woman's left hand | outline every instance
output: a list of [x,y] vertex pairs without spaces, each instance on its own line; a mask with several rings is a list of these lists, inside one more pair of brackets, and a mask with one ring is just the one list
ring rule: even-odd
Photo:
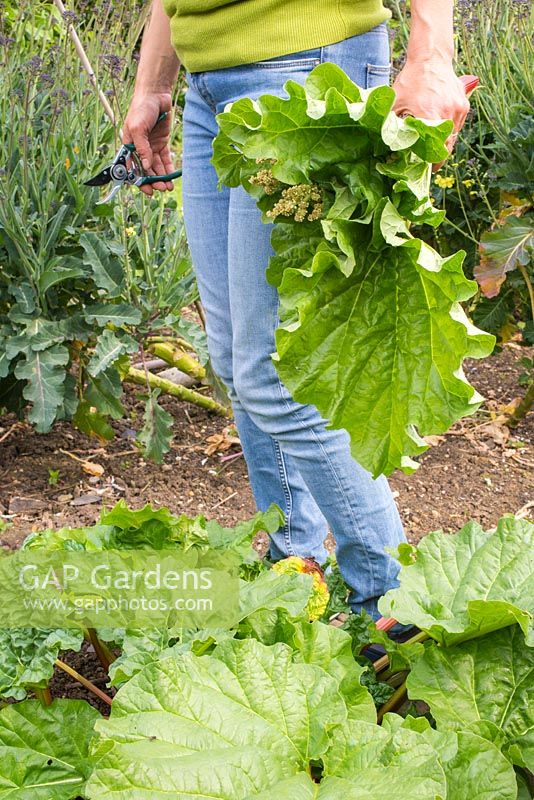
[[[445,143],[448,150],[452,152],[459,132],[463,126],[470,107],[463,85],[456,75],[450,62],[436,61],[408,61],[393,84],[396,95],[394,110],[398,115],[409,115],[429,120],[438,120],[453,119],[454,131]],[[435,171],[442,167],[442,162],[433,166]]]

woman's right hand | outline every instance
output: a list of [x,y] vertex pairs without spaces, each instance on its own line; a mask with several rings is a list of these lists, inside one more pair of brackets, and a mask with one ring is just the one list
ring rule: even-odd
[[[122,140],[124,144],[133,143],[141,160],[146,175],[161,175],[171,173],[174,169],[170,147],[172,97],[170,93],[151,93],[149,94],[134,94],[132,101],[123,125]],[[164,181],[140,187],[142,191],[151,197],[154,190],[163,191],[172,190],[173,185],[172,181]],[[156,121],[162,112],[167,112],[167,117],[156,125]]]

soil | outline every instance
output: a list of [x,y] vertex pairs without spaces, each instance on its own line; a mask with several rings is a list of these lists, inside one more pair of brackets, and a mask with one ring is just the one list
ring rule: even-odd
[[[149,502],[154,506],[168,506],[173,512],[217,518],[222,524],[233,525],[256,511],[239,445],[226,442],[229,449],[208,455],[208,438],[220,433],[224,443],[228,421],[173,398],[163,398],[163,405],[175,417],[173,446],[161,466],[143,460],[133,441],[143,413],[133,391],[125,397],[129,416],[113,424],[117,434],[114,441],[103,444],[80,433],[66,423],[60,423],[47,435],[37,434],[30,426],[7,415],[0,419],[0,546],[9,549],[16,548],[28,533],[48,527],[93,525],[102,509],[112,507],[120,498],[136,509]],[[421,457],[419,470],[411,476],[396,472],[390,479],[410,541],[417,541],[427,532],[440,528],[451,533],[473,518],[486,527],[493,526],[503,513],[528,513],[534,506],[534,413],[530,414],[512,431],[502,424],[509,406],[525,391],[517,380],[525,370],[519,360],[534,356],[534,351],[512,343],[488,360],[467,362],[465,374],[487,400],[475,416],[455,425],[445,437],[432,437],[433,446]],[[265,537],[260,537],[258,547],[265,546]]]

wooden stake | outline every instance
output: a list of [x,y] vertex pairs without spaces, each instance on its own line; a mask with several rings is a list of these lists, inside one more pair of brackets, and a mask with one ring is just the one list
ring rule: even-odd
[[62,0],[54,0],[54,4],[58,8],[67,27],[69,35],[73,42],[81,62],[88,75],[91,82],[97,90],[99,98],[108,117],[114,126],[116,122],[115,115],[105,95],[98,85],[95,74],[84,48],[71,22],[65,19],[64,15],[66,10]]

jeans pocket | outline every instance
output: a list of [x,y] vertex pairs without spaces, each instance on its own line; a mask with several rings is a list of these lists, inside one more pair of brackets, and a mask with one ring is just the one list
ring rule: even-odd
[[389,84],[390,72],[390,65],[378,65],[370,63],[367,63],[366,70],[366,87],[368,89]]

